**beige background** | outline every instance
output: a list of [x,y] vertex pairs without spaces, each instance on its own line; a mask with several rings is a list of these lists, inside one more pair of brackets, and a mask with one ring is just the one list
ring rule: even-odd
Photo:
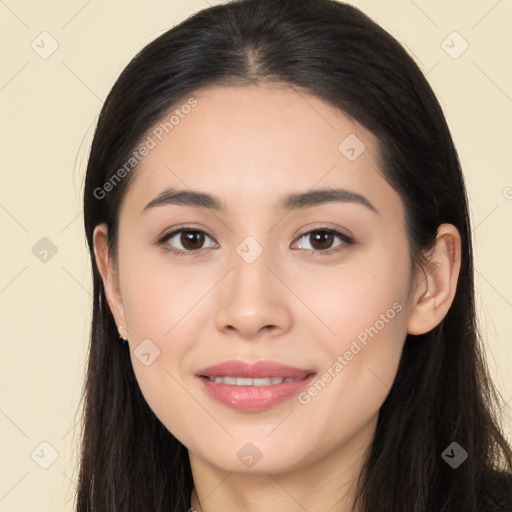
[[[1,345],[0,443],[0,511],[13,512],[71,511],[77,475],[78,407],[83,379],[90,321],[91,279],[83,225],[81,193],[88,148],[102,101],[125,65],[140,48],[191,13],[217,2],[183,0],[114,2],[102,0],[85,1],[31,2],[8,0],[0,3],[0,40],[3,62],[0,70],[1,166],[0,197],[1,254],[0,281]],[[463,165],[469,189],[476,253],[477,300],[492,373],[505,400],[512,400],[512,354],[510,317],[512,313],[512,271],[510,266],[512,202],[512,96],[511,45],[512,3],[506,0],[458,1],[363,1],[352,2],[380,23],[410,50],[429,79],[445,111]],[[43,263],[31,249],[45,236],[55,245],[57,252]],[[43,59],[39,53],[51,50],[52,37],[59,46],[54,53]],[[466,40],[469,45],[465,52],[455,58]],[[511,419],[507,420],[507,435],[511,436]]]

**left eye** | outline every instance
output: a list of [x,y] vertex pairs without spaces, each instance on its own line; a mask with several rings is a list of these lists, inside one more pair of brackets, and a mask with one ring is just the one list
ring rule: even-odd
[[[350,245],[354,242],[349,237],[335,230],[324,228],[317,228],[301,235],[299,239],[300,240],[304,238],[313,242],[313,248],[309,248],[299,247],[301,248],[319,253],[331,253],[341,249],[346,245]],[[333,247],[332,248],[333,238],[338,238],[342,241]]]

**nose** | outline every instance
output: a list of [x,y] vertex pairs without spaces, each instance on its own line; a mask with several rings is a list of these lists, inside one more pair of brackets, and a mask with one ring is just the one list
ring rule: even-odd
[[229,273],[223,278],[216,298],[217,302],[215,321],[217,329],[231,335],[249,340],[253,340],[262,336],[273,337],[282,334],[290,329],[292,324],[292,315],[290,309],[290,300],[292,293],[279,275],[279,270],[272,268],[274,264],[268,261],[267,253],[265,249],[252,263],[235,253],[232,259],[232,267]]

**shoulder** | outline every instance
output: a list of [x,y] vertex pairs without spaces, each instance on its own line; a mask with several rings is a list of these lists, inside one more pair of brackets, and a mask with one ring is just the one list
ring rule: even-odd
[[493,471],[488,473],[482,478],[478,490],[479,512],[512,512],[512,474],[497,471]]

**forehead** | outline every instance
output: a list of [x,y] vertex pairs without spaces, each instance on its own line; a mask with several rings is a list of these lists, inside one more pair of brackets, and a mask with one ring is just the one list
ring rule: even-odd
[[[264,202],[276,204],[284,192],[290,193],[313,188],[343,187],[354,192],[366,191],[372,196],[374,189],[390,188],[383,178],[378,163],[376,139],[373,134],[335,107],[312,94],[290,87],[250,85],[243,87],[216,86],[197,90],[178,102],[149,133],[154,145],[135,171],[128,193],[139,211],[166,187],[198,189],[228,198],[227,202],[239,201],[239,206],[263,206]],[[190,101],[191,97],[195,102],[194,108],[184,108]]]

